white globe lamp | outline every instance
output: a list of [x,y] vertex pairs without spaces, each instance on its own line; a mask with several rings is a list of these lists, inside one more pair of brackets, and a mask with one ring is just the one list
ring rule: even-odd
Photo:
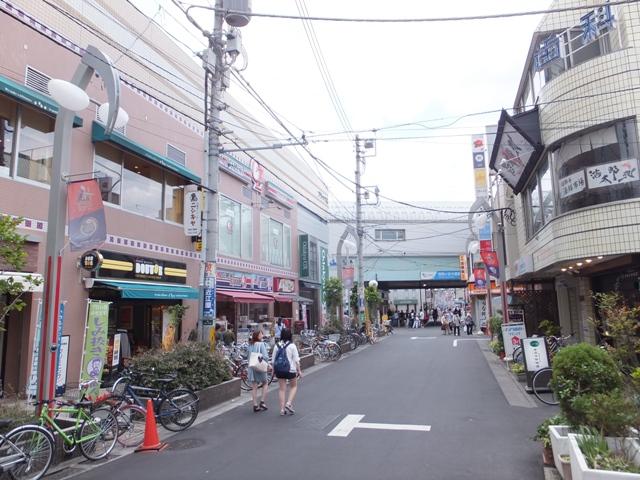
[[[114,126],[114,128],[118,129],[124,127],[128,123],[129,117],[128,113],[123,109],[119,106]],[[98,111],[98,119],[101,123],[105,124],[108,118],[110,108],[109,103],[104,103],[99,106]]]
[[89,97],[85,91],[79,87],[67,81],[59,79],[51,79],[48,83],[48,89],[51,96],[61,107],[76,112],[82,111],[88,107],[90,101]]
[[378,288],[378,282],[376,280],[373,280],[369,281],[369,286],[370,286],[376,289]]

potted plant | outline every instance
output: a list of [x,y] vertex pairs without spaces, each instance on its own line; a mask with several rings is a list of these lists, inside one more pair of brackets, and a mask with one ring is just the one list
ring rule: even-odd
[[540,442],[543,448],[543,461],[545,465],[553,465],[554,463],[549,427],[555,425],[561,425],[566,423],[566,419],[561,414],[557,414],[543,421],[538,427],[536,431],[536,434],[533,438],[533,440]]
[[580,434],[569,434],[569,444],[572,474],[574,480],[593,480],[640,479],[640,455],[630,447],[635,440],[627,439],[621,442],[609,442],[597,429],[581,429]]
[[526,380],[526,374],[525,369],[523,364],[514,362],[510,364],[510,371],[517,377],[518,381],[523,382]]

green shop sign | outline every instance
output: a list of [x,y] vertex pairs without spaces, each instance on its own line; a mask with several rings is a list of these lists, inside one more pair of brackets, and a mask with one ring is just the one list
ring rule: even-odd
[[310,272],[309,269],[309,237],[306,233],[302,235],[299,235],[299,253],[300,265],[299,270],[300,277],[309,277]]
[[328,250],[324,247],[320,246],[320,271],[321,293],[321,301],[323,306],[325,303],[325,284],[328,279],[329,275],[328,258]]
[[88,311],[83,354],[82,369],[80,377],[81,382],[86,382],[90,380],[96,380],[95,384],[90,386],[87,390],[87,396],[94,399],[98,397],[103,369],[107,356],[107,342],[109,302],[90,301]]

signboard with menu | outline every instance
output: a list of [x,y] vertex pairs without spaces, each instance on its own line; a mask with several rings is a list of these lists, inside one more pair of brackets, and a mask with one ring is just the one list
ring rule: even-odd
[[501,327],[506,359],[512,358],[514,349],[517,346],[521,344],[521,339],[526,338],[526,329],[524,323],[508,322],[510,323],[503,323]]
[[546,337],[534,337],[530,338],[521,338],[521,344],[524,354],[524,360],[527,383],[527,388],[532,390],[532,381],[535,373],[544,368],[548,368],[550,364],[546,341]]

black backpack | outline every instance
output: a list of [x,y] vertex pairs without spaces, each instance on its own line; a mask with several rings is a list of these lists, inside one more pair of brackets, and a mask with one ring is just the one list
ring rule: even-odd
[[287,347],[292,343],[288,342],[278,349],[274,363],[274,372],[276,376],[280,374],[288,374],[290,371],[290,363],[288,357],[286,353]]

